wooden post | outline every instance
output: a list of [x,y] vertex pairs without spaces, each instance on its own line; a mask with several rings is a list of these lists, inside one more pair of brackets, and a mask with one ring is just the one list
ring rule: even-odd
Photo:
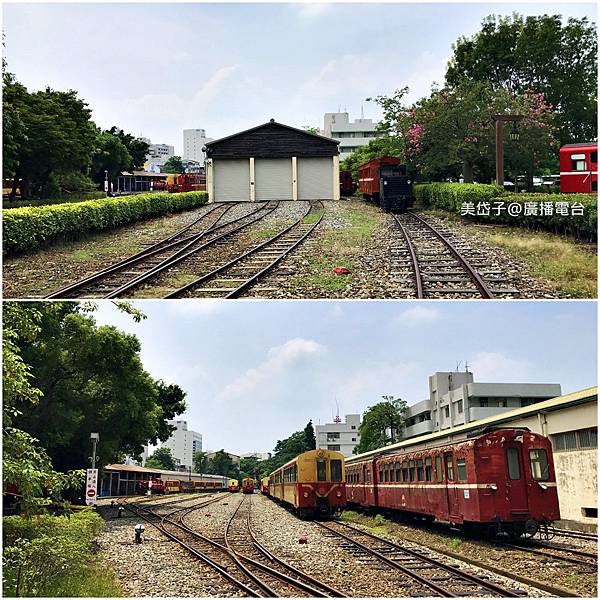
[[503,136],[503,120],[500,118],[496,118],[496,184],[504,187],[504,159]]

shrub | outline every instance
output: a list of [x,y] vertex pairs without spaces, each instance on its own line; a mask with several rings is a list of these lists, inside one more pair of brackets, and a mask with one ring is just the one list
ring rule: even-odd
[[81,572],[91,560],[91,550],[94,539],[103,527],[103,520],[95,513],[85,511],[68,517],[62,516],[39,515],[30,519],[19,516],[12,516],[3,518],[3,592],[5,596],[38,596],[49,595],[48,591],[61,579],[71,577]]
[[[490,209],[489,214],[468,214],[467,218],[481,222],[521,226],[530,229],[551,231],[555,233],[571,235],[580,239],[595,240],[597,224],[597,195],[593,194],[506,193],[498,186],[492,185],[449,183],[432,183],[415,185],[415,197],[423,206],[440,208],[460,215],[464,203],[471,203],[476,209],[478,204],[486,202],[493,206],[495,202],[503,202],[505,208],[512,203],[523,205],[518,216],[511,216],[506,209],[498,212]],[[560,215],[554,210],[552,215],[524,215],[524,203],[543,203],[568,203],[572,205],[577,202],[584,206],[583,215]]]
[[206,192],[188,192],[176,194],[142,194],[120,198],[109,198],[100,200],[35,207],[27,207],[3,210],[3,251],[6,255],[35,249],[58,239],[73,239],[84,233],[108,229],[149,217],[189,209],[205,204],[209,198]]

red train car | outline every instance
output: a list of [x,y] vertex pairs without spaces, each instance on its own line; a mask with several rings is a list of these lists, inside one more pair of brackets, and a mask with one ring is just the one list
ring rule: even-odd
[[344,473],[344,457],[340,452],[320,449],[304,452],[269,475],[269,496],[278,501],[292,506],[301,518],[312,518],[316,516],[329,516],[346,506],[345,478]]
[[253,478],[243,478],[242,481],[242,493],[245,494],[252,494],[254,493],[255,483]]
[[261,493],[265,495],[269,495],[269,477],[266,477],[261,480]]
[[560,148],[560,193],[588,193],[597,192],[598,164],[597,158],[598,146],[596,142],[591,143],[569,144]]
[[202,191],[206,191],[206,175],[196,174],[185,173],[187,174],[170,175],[167,177],[166,186],[168,192],[179,192]]
[[351,196],[355,193],[357,189],[357,185],[354,181],[352,177],[352,170],[340,170],[340,196]]
[[427,520],[445,521],[493,536],[504,535],[515,537],[525,533],[531,534],[560,518],[551,443],[546,437],[531,432],[525,428],[508,428],[481,432],[461,441],[420,450],[411,451],[409,447],[400,452],[368,457],[347,459],[347,478],[346,493],[348,503],[401,512]]
[[151,494],[166,494],[165,483],[160,479],[151,479],[149,480],[143,480],[138,482],[136,487],[136,491],[140,494],[146,494],[150,490]]
[[393,157],[385,157],[378,159],[374,159],[360,166],[358,170],[359,174],[359,184],[358,189],[366,199],[378,201],[380,192],[379,187],[379,170],[382,165],[400,165],[400,159]]

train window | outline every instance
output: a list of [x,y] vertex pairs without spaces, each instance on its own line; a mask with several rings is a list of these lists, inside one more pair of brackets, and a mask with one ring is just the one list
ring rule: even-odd
[[395,463],[396,481],[396,482],[400,482],[401,480],[401,467],[400,463]]
[[446,470],[447,480],[450,481],[454,481],[454,470],[453,459],[452,454],[446,454],[445,456]]
[[443,477],[442,460],[441,455],[436,455],[435,459],[436,465],[436,480],[437,482],[441,482],[443,481]]
[[383,467],[380,467],[379,472],[379,481],[380,483],[384,481],[383,477],[384,477],[383,471]]
[[337,482],[342,481],[342,461],[338,459],[330,460],[331,480],[333,482]]
[[326,464],[325,460],[317,460],[317,481],[325,481],[327,480],[326,469]]
[[592,152],[590,156],[591,156],[591,163],[593,164],[597,164],[598,160],[597,159],[597,151],[593,152]]
[[457,475],[458,481],[467,481],[467,472],[466,459],[464,458],[457,458]]
[[586,171],[587,169],[586,158],[586,154],[571,154],[571,171]]
[[423,481],[424,479],[423,460],[418,460],[416,461],[417,479],[419,481]]
[[388,482],[389,480],[389,466],[386,464],[383,469],[384,481],[384,482]]
[[507,459],[509,479],[513,480],[517,480],[521,479],[520,465],[519,456],[519,449],[510,446],[507,450]]
[[532,476],[535,480],[542,481],[547,481],[549,478],[549,466],[547,456],[545,449],[532,449],[529,451]]
[[404,482],[408,482],[409,480],[409,475],[408,464],[406,461],[402,463],[402,467],[403,479]]
[[432,481],[432,458],[428,456],[425,460],[425,480],[428,481]]
[[369,483],[371,482],[371,471],[369,470],[367,470],[366,475],[366,482]]
[[409,461],[409,475],[410,481],[415,481],[415,472],[414,465],[415,465],[414,461]]

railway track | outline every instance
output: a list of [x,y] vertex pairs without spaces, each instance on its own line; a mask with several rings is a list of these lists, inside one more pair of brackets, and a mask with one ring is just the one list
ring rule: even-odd
[[561,561],[570,563],[576,565],[586,567],[586,571],[592,572],[596,572],[598,567],[597,558],[597,554],[577,549],[563,547],[558,545],[537,542],[521,541],[523,542],[503,543],[501,545],[508,548],[521,551],[543,557],[547,560]]
[[588,533],[570,530],[553,528],[552,532],[554,536],[563,537],[568,537],[576,539],[588,540],[598,542],[598,533]]
[[[189,507],[182,507],[161,515],[156,512],[156,507],[149,508],[132,504],[127,508],[154,526],[170,539],[178,543],[194,556],[209,566],[250,597],[272,597],[293,596],[318,597],[341,596],[339,592],[289,565],[270,555],[277,567],[269,565],[243,553],[236,547],[241,544],[237,533],[233,533],[234,522],[245,499],[243,498],[230,520],[222,540],[211,539],[196,531],[185,521],[185,517],[195,511],[228,497],[222,495]],[[252,550],[248,545],[242,545],[245,551]],[[260,543],[253,548],[260,548]],[[268,556],[263,554],[263,560]]]
[[510,590],[485,579],[433,558],[429,552],[410,549],[350,525],[337,521],[326,523],[315,521],[317,525],[326,530],[331,537],[339,538],[347,550],[383,563],[392,569],[400,571],[424,586],[428,591],[428,595],[438,595],[443,597],[478,596],[522,597],[525,592]]
[[222,265],[167,295],[166,298],[196,298],[200,297],[213,298],[237,298],[253,286],[308,237],[321,222],[324,212],[324,204],[319,201],[311,201],[307,211],[293,223],[278,233],[256,247],[244,252]]
[[403,239],[403,244],[393,248],[393,255],[400,268],[410,272],[410,276],[402,281],[410,286],[406,291],[412,292],[417,299],[439,297],[492,299],[496,297],[513,298],[519,295],[519,290],[505,285],[506,279],[501,270],[492,265],[484,252],[471,246],[451,231],[438,228],[427,220],[413,212],[392,215]]
[[108,266],[79,281],[59,289],[45,298],[49,299],[86,298],[113,298],[120,297],[193,255],[215,246],[227,237],[234,235],[272,213],[279,206],[279,202],[266,202],[241,216],[228,221],[223,220],[230,210],[241,203],[220,204],[201,215],[190,224],[171,235],[124,259]]

